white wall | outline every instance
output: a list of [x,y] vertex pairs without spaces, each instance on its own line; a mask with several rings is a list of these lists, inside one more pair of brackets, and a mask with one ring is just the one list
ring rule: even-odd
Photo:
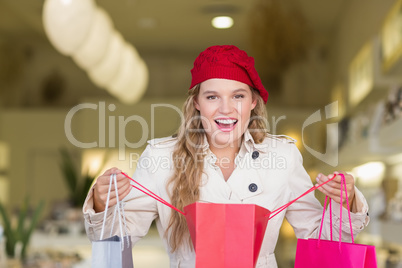
[[43,198],[47,200],[54,200],[66,197],[67,193],[63,183],[59,169],[59,160],[57,151],[59,147],[69,145],[64,137],[63,124],[63,117],[66,111],[60,110],[11,110],[5,111],[3,110],[0,116],[1,127],[0,134],[1,140],[7,144],[9,148],[9,167],[5,175],[9,181],[9,190],[8,192],[10,204],[19,204],[24,200],[25,196],[30,196],[33,203]]

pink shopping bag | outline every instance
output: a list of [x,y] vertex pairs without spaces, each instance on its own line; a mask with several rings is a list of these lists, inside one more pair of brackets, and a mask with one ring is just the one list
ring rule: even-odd
[[[349,203],[348,206],[349,221],[352,239],[352,243],[341,242],[341,234],[339,240],[340,241],[332,241],[332,231],[331,234],[331,240],[322,240],[321,237],[322,226],[324,219],[325,209],[328,197],[326,196],[323,215],[321,222],[319,237],[318,239],[298,239],[296,253],[295,268],[365,268],[377,268],[375,247],[370,245],[355,244],[353,240],[353,235],[349,207]],[[346,185],[344,175],[340,174],[342,177],[341,196],[341,204],[342,202],[342,193],[343,185],[346,192]],[[342,232],[342,207],[341,205],[340,220],[340,235]],[[332,217],[331,205],[329,203],[330,211],[330,217]],[[332,228],[332,218],[331,219],[331,230]],[[346,201],[348,203],[347,198]]]
[[298,239],[296,255],[295,268],[324,268],[377,268],[375,246],[341,242],[341,248],[338,241],[334,241],[313,239]]

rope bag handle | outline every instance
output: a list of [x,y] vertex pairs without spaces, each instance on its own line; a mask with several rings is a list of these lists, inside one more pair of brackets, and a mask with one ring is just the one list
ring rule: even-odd
[[[353,243],[354,243],[354,239],[352,226],[350,212],[350,207],[348,197],[346,184],[346,180],[344,174],[341,173],[340,175],[342,179],[341,178],[341,183],[340,204],[340,220],[339,241],[339,249],[341,249],[342,227],[342,214],[343,208],[341,204],[343,203],[343,187],[346,195],[347,210],[348,212],[349,223],[352,242]],[[323,210],[323,214],[321,222],[320,227],[318,242],[318,246],[319,246],[321,238],[322,228],[324,220],[325,210],[328,197],[327,195],[325,201],[325,202]],[[332,215],[331,198],[329,198],[330,218],[330,225],[331,241],[333,240],[332,235],[332,230],[333,226],[332,221]]]
[[312,187],[304,193],[302,194],[298,197],[284,205],[275,210],[271,212],[269,219],[273,218],[275,216],[284,210],[299,199],[303,197],[313,191],[333,180],[336,176],[336,174],[334,174],[334,176],[325,182],[322,183],[318,185]]
[[185,213],[180,210],[169,203],[162,198],[151,191],[133,179],[123,172],[121,172],[122,174],[133,182],[139,186],[136,186],[132,184],[131,185],[132,187],[138,190],[151,197],[165,205],[175,210],[183,215],[185,215]]
[[[125,216],[124,211],[124,209],[119,199],[118,190],[117,185],[116,174],[110,174],[110,179],[107,197],[105,209],[104,214],[104,218],[101,231],[100,240],[103,240],[105,226],[107,213],[109,204],[111,190],[112,188],[112,184],[114,184],[116,195],[117,204],[114,211],[113,216],[112,224],[110,234],[109,236],[112,236],[113,229],[115,221],[116,215],[117,214],[118,214],[119,224],[119,228],[122,241],[122,250],[124,247],[124,233],[127,239],[127,246],[129,246],[128,235]],[[123,229],[122,220],[124,224],[124,231],[123,233]]]
[[[159,196],[148,189],[144,186],[133,179],[123,172],[121,172],[124,176],[131,180],[135,185],[131,184],[132,187],[155,199],[156,200],[169,207],[182,214],[182,215],[186,215],[187,214],[183,212],[169,203]],[[273,211],[269,214],[265,215],[267,216],[272,215],[268,218],[271,219],[278,214],[284,210],[299,199],[313,191],[333,180],[336,176],[336,174],[334,174],[334,176],[328,180],[318,185],[312,187],[304,193],[298,197],[284,205]],[[341,177],[342,175],[344,180],[344,177],[341,173]],[[345,188],[346,190],[346,186],[345,184]]]

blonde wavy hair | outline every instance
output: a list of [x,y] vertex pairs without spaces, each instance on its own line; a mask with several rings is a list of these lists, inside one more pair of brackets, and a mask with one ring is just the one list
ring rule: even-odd
[[[203,128],[199,112],[195,107],[194,102],[200,93],[200,84],[189,90],[189,95],[183,106],[184,119],[179,127],[177,135],[177,143],[173,153],[174,172],[173,176],[169,179],[167,185],[172,205],[181,210],[187,205],[191,204],[199,200],[200,193],[199,189],[201,185],[204,162],[204,157],[203,146],[205,132]],[[265,105],[257,90],[250,88],[252,90],[253,100],[257,99],[257,103],[250,115],[250,120],[248,128],[253,138],[255,143],[261,143],[267,135],[267,115]],[[166,238],[170,229],[171,234],[168,240],[173,252],[177,250],[182,244],[187,242],[189,247],[192,248],[191,238],[189,234],[186,220],[184,216],[176,211],[172,211],[170,221],[165,234]]]

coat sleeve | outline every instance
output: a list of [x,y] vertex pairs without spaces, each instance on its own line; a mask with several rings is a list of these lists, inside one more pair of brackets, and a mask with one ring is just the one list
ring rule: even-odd
[[[288,207],[286,214],[287,219],[294,229],[297,238],[318,238],[321,220],[323,213],[323,208],[319,201],[315,198],[313,191]],[[302,157],[296,146],[292,144],[290,151],[290,166],[288,179],[289,187],[291,191],[291,200],[295,199],[313,186],[312,182],[302,164]],[[356,199],[358,211],[354,213],[350,212],[354,237],[369,223],[368,210],[368,206],[364,197],[359,190],[356,189]],[[340,210],[341,206],[333,200],[332,205],[333,239],[335,240],[339,239],[340,221]],[[346,209],[342,207],[342,240],[347,242],[351,241],[350,228],[348,217],[348,213]],[[322,238],[330,240],[330,224],[329,209],[326,210],[323,225]]]
[[[156,201],[152,198],[138,190],[133,188],[127,196],[122,200],[121,205],[123,207],[126,220],[127,234],[131,236],[134,245],[141,238],[146,235],[152,222],[158,215]],[[85,228],[90,241],[99,240],[101,232],[104,216],[104,212],[96,213],[93,208],[93,187],[89,192],[83,207],[83,210],[85,222]],[[156,192],[156,183],[152,177],[147,165],[141,163],[149,163],[151,156],[151,149],[149,144],[138,161],[136,169],[132,178],[153,192]],[[113,224],[113,213],[116,207],[110,207],[107,212],[104,234],[104,238],[115,235],[120,235],[118,219],[117,215]],[[132,186],[135,183],[131,182]]]

